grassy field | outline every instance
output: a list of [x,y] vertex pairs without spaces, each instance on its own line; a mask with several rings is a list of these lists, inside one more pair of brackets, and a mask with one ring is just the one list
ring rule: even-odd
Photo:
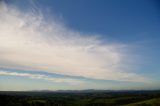
[[124,106],[160,106],[160,98],[156,98],[152,99],[139,102],[133,103],[126,105]]

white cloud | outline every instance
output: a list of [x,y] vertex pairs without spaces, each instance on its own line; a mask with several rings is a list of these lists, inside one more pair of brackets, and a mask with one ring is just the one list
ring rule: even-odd
[[63,77],[59,78],[54,78],[46,75],[40,74],[34,74],[26,73],[12,72],[1,70],[0,71],[0,76],[3,76],[1,75],[6,76],[16,76],[23,77],[27,77],[31,79],[36,79],[45,80],[51,82],[62,83],[75,84],[79,84],[84,82],[81,81],[76,79],[66,78],[61,78]]
[[73,31],[67,28],[60,23],[54,20],[49,20],[47,21],[44,19],[42,14],[37,14],[32,12],[28,12],[24,13],[18,10],[8,6],[1,4],[0,9],[0,61],[1,67],[18,68],[29,70],[29,69],[36,70],[43,70],[47,72],[67,75],[87,77],[88,78],[108,80],[126,81],[130,81],[143,82],[146,80],[144,77],[140,76],[135,73],[125,69],[123,67],[125,63],[127,54],[124,51],[128,48],[123,44],[109,43],[105,43],[100,39],[95,36],[91,36],[82,34],[78,32]]

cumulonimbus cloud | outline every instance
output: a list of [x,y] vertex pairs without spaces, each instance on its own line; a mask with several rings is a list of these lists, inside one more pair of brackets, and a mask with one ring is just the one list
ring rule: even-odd
[[51,19],[47,20],[43,18],[43,14],[38,14],[34,12],[23,12],[10,6],[4,5],[6,4],[1,4],[0,9],[0,63],[1,67],[13,68],[29,70],[43,70],[47,72],[67,75],[78,76],[89,78],[106,80],[129,81],[144,82],[146,79],[143,77],[121,67],[125,64],[127,54],[124,52],[127,48],[124,44],[108,43],[104,43],[100,38],[99,40],[96,36],[92,36],[71,30],[60,23],[56,21]]

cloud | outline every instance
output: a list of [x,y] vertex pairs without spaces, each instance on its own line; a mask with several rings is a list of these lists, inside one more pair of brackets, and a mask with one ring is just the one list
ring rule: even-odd
[[46,75],[40,74],[36,74],[24,73],[16,72],[12,72],[1,70],[0,71],[0,76],[3,76],[1,75],[6,76],[14,76],[23,77],[27,77],[31,79],[45,80],[51,82],[58,83],[62,83],[75,84],[79,84],[84,82],[81,81],[76,79],[66,78],[54,78]]
[[96,79],[109,80],[124,81],[143,82],[147,79],[127,69],[123,67],[128,64],[125,62],[130,59],[126,57],[129,55],[123,51],[128,51],[128,45],[121,44],[115,43],[107,43],[102,40],[98,38],[98,35],[94,35],[94,36],[81,33],[70,29],[63,25],[62,22],[58,22],[53,19],[45,19],[42,13],[30,12],[23,12],[10,6],[4,5],[6,4],[1,4],[0,9],[0,67],[14,68],[28,70],[43,70],[50,73],[54,73],[66,75],[76,76],[80,76],[88,78]]

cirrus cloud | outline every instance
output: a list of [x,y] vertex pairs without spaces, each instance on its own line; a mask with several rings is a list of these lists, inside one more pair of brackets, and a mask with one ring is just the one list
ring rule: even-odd
[[107,80],[126,81],[140,82],[144,82],[147,80],[142,76],[138,75],[122,67],[127,63],[125,63],[127,54],[123,51],[127,51],[127,45],[115,43],[106,43],[101,40],[97,38],[98,34],[93,36],[74,31],[66,27],[60,22],[58,22],[53,19],[48,20],[44,19],[43,14],[38,14],[34,12],[27,12],[25,13],[19,10],[7,5],[2,3],[0,7],[0,61],[1,67],[14,68],[19,68],[27,70],[43,70],[50,73],[54,73],[66,75],[76,76],[80,76],[88,78],[97,79]]

